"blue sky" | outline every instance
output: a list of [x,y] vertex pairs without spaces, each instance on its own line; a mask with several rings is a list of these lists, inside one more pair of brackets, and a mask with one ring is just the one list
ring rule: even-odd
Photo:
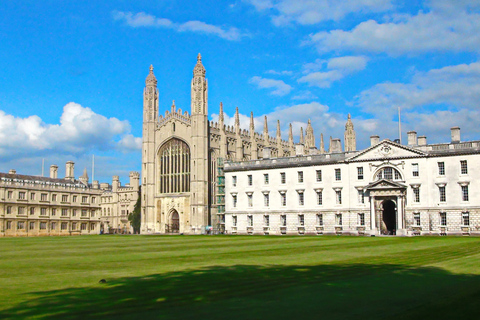
[[256,130],[262,132],[263,116],[268,115],[270,133],[274,135],[276,119],[281,120],[283,137],[287,138],[288,123],[292,123],[296,137],[311,118],[318,145],[320,135],[342,138],[347,114],[351,112],[357,135],[357,148],[367,148],[370,135],[377,134],[382,138],[398,139],[397,108],[402,107],[402,140],[406,142],[406,132],[410,129],[427,136],[429,142],[449,142],[449,128],[458,125],[462,130],[462,140],[480,139],[480,61],[480,2],[472,0],[401,1],[387,0],[325,0],[137,1],[19,1],[2,1],[0,8],[0,164],[0,172],[14,168],[25,174],[41,174],[42,158],[47,172],[50,164],[57,164],[63,177],[65,161],[74,160],[78,177],[86,166],[91,176],[91,158],[95,155],[95,180],[110,181],[112,175],[120,175],[122,182],[126,183],[129,170],[140,170],[141,157],[142,93],[149,66],[153,64],[158,82],[161,113],[170,108],[173,99],[182,111],[190,108],[190,83],[197,53],[201,52],[209,83],[209,118],[214,121],[218,118],[219,103],[223,102],[227,121],[233,122],[234,107],[240,107],[242,126],[248,127],[247,118],[252,110],[256,118]]

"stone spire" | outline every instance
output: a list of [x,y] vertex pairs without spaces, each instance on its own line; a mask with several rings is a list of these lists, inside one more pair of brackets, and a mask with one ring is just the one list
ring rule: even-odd
[[320,154],[324,154],[325,152],[324,140],[323,133],[321,133],[320,138]]
[[293,149],[294,142],[293,141],[293,132],[292,125],[290,122],[289,127],[289,134],[288,138],[289,146]]
[[153,72],[154,68],[153,69],[153,65],[151,65],[149,70],[150,70],[148,75],[146,79],[146,86],[157,86],[157,80]]
[[306,150],[307,152],[310,148],[314,148],[315,146],[315,139],[313,129],[311,124],[311,120],[309,118],[306,131],[306,137],[305,144]]
[[193,73],[193,77],[191,85],[191,111],[192,115],[197,114],[208,115],[208,84],[205,77],[206,73],[205,69],[202,63],[200,53],[197,57],[197,62],[194,68]]
[[300,144],[304,144],[305,143],[304,138],[303,127],[301,127],[300,130],[300,140],[299,142]]
[[235,118],[235,133],[239,133],[240,131],[240,124],[239,115],[239,111],[238,107],[236,107]]
[[264,138],[265,146],[268,146],[269,144],[269,138],[268,129],[267,116],[264,116],[264,125],[263,134]]
[[81,177],[79,177],[80,182],[81,182],[86,185],[88,185],[89,179],[88,172],[87,174],[87,169],[85,168],[83,173]]
[[277,121],[276,136],[277,140],[281,140],[281,135],[280,122],[278,119]]
[[223,130],[224,128],[224,119],[223,104],[224,103],[220,102],[219,119],[219,124],[220,130]]
[[284,156],[283,151],[283,149],[281,135],[280,121],[278,120],[277,119],[276,137],[277,151],[277,155],[278,157],[282,157]]
[[251,160],[255,160],[258,159],[258,148],[255,135],[255,130],[254,121],[253,112],[251,112],[250,117],[250,124],[249,129],[250,133],[251,151]]
[[354,151],[356,150],[356,135],[355,133],[353,124],[351,120],[351,116],[352,115],[348,114],[348,118],[345,127],[344,139],[345,147],[345,152]]
[[253,137],[255,133],[254,130],[255,130],[254,121],[253,112],[251,112],[250,117],[250,127],[249,125],[250,136]]
[[332,140],[333,142],[332,136],[330,136],[329,143],[329,151],[327,152],[331,153],[332,151],[332,143],[333,145]]

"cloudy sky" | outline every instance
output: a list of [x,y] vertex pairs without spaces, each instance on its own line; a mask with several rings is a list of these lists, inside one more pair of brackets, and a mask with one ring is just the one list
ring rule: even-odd
[[149,66],[153,64],[158,81],[161,113],[169,109],[173,99],[182,111],[190,108],[190,83],[197,53],[201,52],[209,83],[209,116],[212,121],[218,118],[219,103],[223,102],[227,120],[233,122],[234,107],[239,107],[243,127],[247,127],[250,111],[254,112],[258,132],[263,130],[263,116],[268,115],[270,133],[274,134],[277,118],[281,121],[283,138],[287,138],[288,123],[292,123],[296,137],[311,118],[317,143],[321,134],[342,138],[347,114],[351,113],[357,134],[357,147],[368,147],[369,136],[375,134],[392,140],[398,138],[398,106],[402,111],[402,140],[406,142],[406,132],[410,129],[427,136],[428,142],[445,142],[449,140],[449,128],[458,125],[462,130],[462,140],[480,139],[480,2],[476,0],[397,1],[393,0],[257,0],[195,1],[165,0],[107,1],[16,0],[0,4],[0,161],[0,172],[14,168],[25,174],[41,174],[43,158],[47,173],[49,164],[59,164],[60,176],[64,176],[66,160],[75,160],[77,177],[86,166],[91,177],[91,157],[95,155],[95,179],[110,181],[112,175],[120,175],[124,184],[130,170],[140,170],[141,159],[142,93]]

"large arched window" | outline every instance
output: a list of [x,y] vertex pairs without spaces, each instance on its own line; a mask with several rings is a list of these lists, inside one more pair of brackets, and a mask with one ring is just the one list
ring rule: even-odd
[[159,158],[159,171],[160,193],[171,193],[190,192],[190,150],[188,145],[184,142],[178,139],[171,139],[161,147],[158,154]]
[[402,177],[399,171],[396,169],[392,167],[385,167],[381,169],[376,173],[376,180],[387,179],[385,180],[401,181],[402,179]]

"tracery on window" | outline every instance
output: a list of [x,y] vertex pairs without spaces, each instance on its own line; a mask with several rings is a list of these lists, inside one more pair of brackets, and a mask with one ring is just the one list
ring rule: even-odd
[[385,180],[400,181],[402,180],[402,177],[399,171],[396,169],[392,167],[384,167],[377,172],[376,176],[376,180],[387,179]]
[[190,192],[190,150],[188,145],[180,139],[171,139],[161,147],[158,154],[159,158],[159,171],[160,193],[171,193]]

